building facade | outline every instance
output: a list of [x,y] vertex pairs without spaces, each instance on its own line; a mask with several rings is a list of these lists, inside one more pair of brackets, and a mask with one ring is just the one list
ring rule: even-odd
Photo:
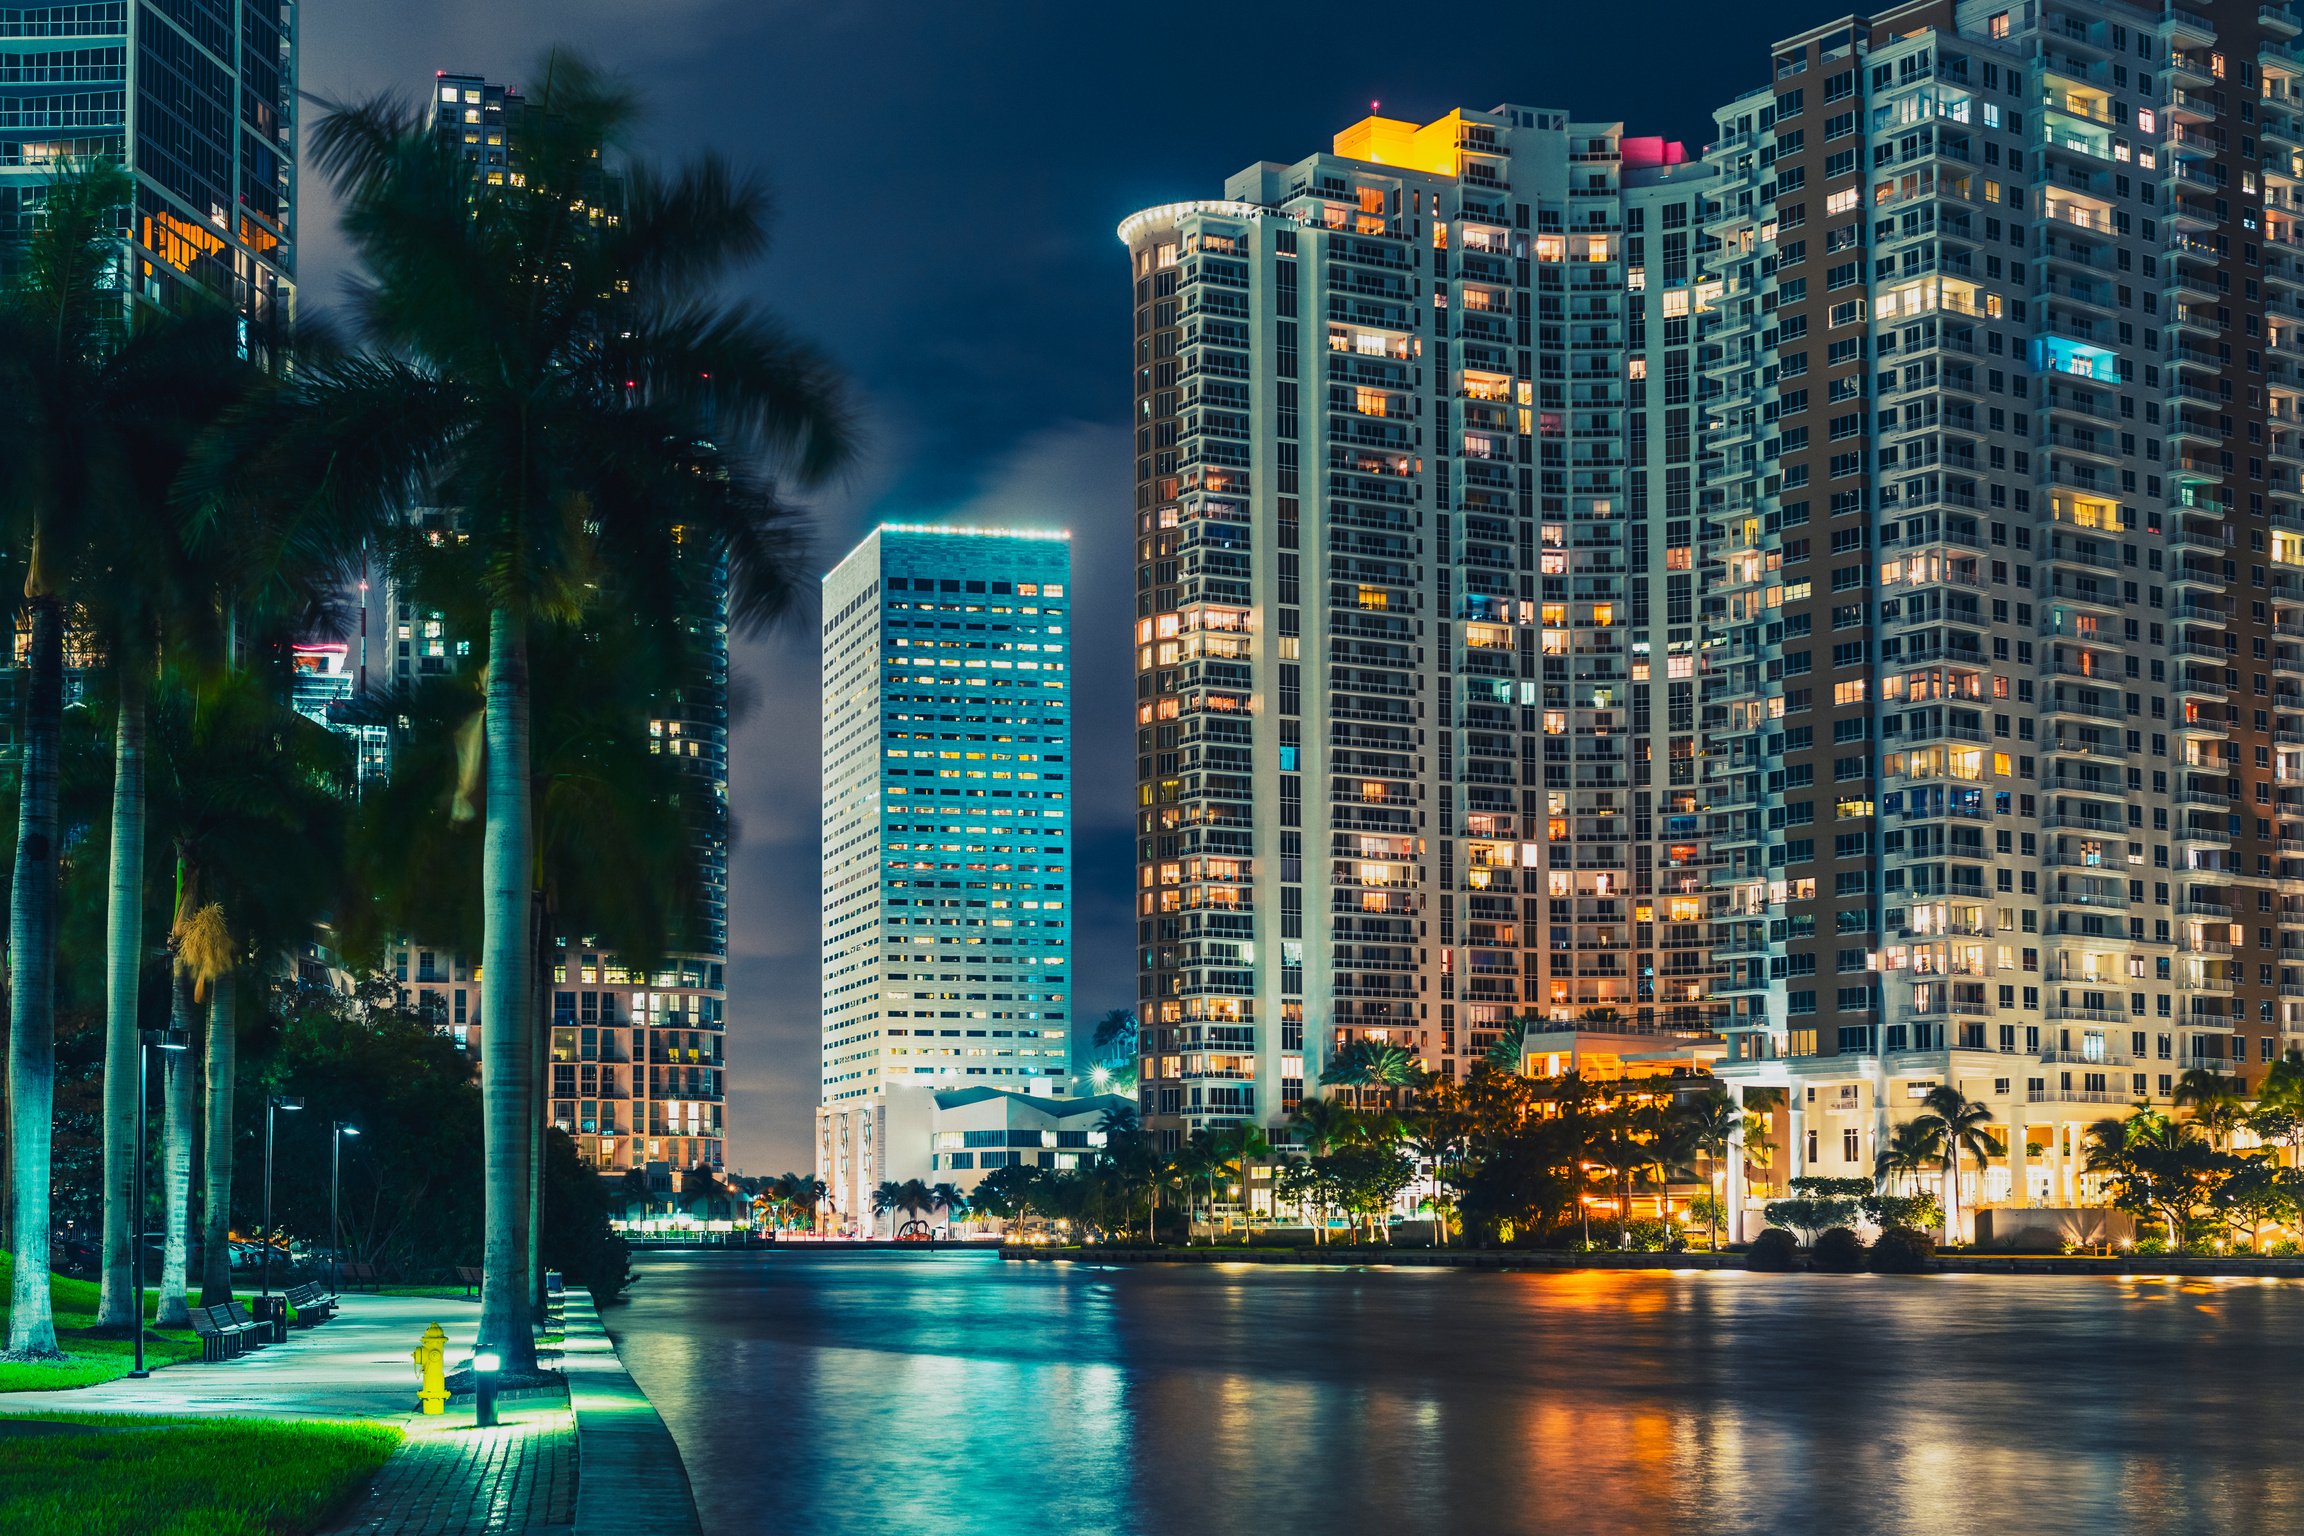
[[1134,283],[1140,1095],[1148,1121],[1169,1144],[1210,1124],[1283,1121],[1338,1052],[1357,1039],[1404,1046],[1433,1069],[1462,1072],[1519,1019],[1694,1028],[1708,1005],[1698,718],[1697,281],[1707,167],[1674,144],[1509,104],[1420,125],[1372,116],[1337,135],[1330,153],[1241,171],[1217,199],[1146,209],[1121,225]]
[[290,0],[235,5],[219,0],[99,0],[10,11],[0,39],[0,231],[18,232],[36,217],[50,179],[70,161],[114,159],[135,177],[134,202],[126,217],[123,286],[143,303],[171,308],[187,287],[228,303],[240,315],[245,355],[268,364],[293,320],[296,218],[297,6]]
[[2084,1125],[2138,1099],[2168,1099],[2188,1069],[2239,1077],[2271,1060],[2300,1028],[2304,716],[2298,453],[2297,26],[2285,9],[2248,3],[1920,3],[1830,23],[1776,45],[1767,84],[1722,109],[1715,146],[1704,482],[1716,542],[1704,653],[1708,796],[1728,1081],[1785,1091],[1792,1173],[1868,1174],[1890,1127],[1940,1083],[1989,1105],[2009,1152],[1962,1200],[2069,1206],[2078,1198]]
[[891,1175],[890,1089],[990,1087],[1053,1098],[1065,1095],[1070,1078],[1072,837],[1069,544],[1064,533],[883,524],[825,577],[823,601],[822,1097],[816,1120],[818,1168],[839,1221],[869,1221],[871,1188]]

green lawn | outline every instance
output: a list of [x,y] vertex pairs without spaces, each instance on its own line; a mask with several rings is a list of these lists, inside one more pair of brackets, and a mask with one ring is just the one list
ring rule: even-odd
[[373,1423],[122,1419],[76,1414],[71,1421],[117,1426],[86,1434],[11,1435],[0,1417],[0,1530],[12,1536],[302,1536],[325,1525],[332,1513],[379,1469],[403,1437],[397,1428]]
[[[86,1337],[86,1331],[94,1326],[99,1294],[98,1284],[57,1275],[51,1277],[53,1304],[60,1345],[69,1357],[58,1363],[0,1363],[0,1393],[83,1387],[124,1376],[133,1366],[133,1341]],[[146,1340],[147,1366],[155,1369],[187,1359],[198,1359],[202,1351],[197,1335],[188,1330],[166,1330]],[[8,1254],[0,1251],[0,1330],[5,1330],[12,1266]],[[145,1300],[147,1318],[157,1311],[157,1291],[148,1291]]]

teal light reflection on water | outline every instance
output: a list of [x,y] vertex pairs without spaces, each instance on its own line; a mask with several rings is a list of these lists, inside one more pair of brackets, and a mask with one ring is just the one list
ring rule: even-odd
[[2304,1478],[2288,1453],[2281,1409],[2304,1356],[2304,1285],[2225,1285],[2154,1280],[1627,1273],[1541,1274],[1007,1263],[986,1255],[845,1254],[647,1258],[632,1305],[610,1314],[627,1362],[680,1438],[709,1532],[949,1536],[1015,1532],[1198,1533],[1317,1531],[1323,1536],[1417,1536],[1467,1532],[1768,1533],[2206,1533],[2304,1530]]

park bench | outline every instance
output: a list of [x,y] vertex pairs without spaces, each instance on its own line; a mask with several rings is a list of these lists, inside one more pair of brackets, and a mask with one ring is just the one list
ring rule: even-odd
[[283,1333],[272,1324],[256,1320],[239,1301],[235,1300],[220,1309],[226,1312],[230,1321],[244,1330],[251,1347],[260,1348],[281,1338]]
[[286,1293],[288,1302],[294,1310],[296,1325],[306,1327],[315,1326],[331,1319],[336,1304],[323,1287],[315,1282],[290,1287]]
[[215,1363],[232,1358],[260,1345],[258,1324],[236,1320],[232,1315],[233,1308],[217,1306],[190,1308],[194,1330],[201,1340],[203,1363]]
[[365,1284],[371,1289],[375,1289],[377,1284],[377,1274],[373,1264],[365,1262],[346,1262],[341,1268],[343,1279],[347,1286],[355,1287]]
[[457,1266],[455,1270],[457,1281],[464,1286],[468,1297],[472,1295],[482,1284],[483,1272],[478,1266]]

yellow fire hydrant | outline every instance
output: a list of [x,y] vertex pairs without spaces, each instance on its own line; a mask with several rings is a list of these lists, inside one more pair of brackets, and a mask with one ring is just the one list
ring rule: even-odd
[[411,1357],[420,1378],[419,1396],[422,1414],[433,1415],[444,1413],[449,1394],[445,1384],[445,1347],[448,1339],[443,1328],[436,1322],[429,1326]]

